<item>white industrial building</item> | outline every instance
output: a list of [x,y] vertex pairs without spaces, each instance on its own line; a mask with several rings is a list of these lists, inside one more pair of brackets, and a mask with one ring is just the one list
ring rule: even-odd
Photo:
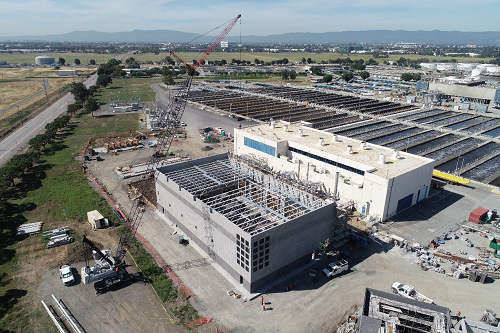
[[322,183],[326,191],[343,202],[353,201],[357,209],[365,214],[382,221],[426,198],[428,194],[434,165],[434,160],[394,150],[376,145],[303,126],[299,123],[271,122],[271,124],[263,124],[242,129],[235,129],[235,154],[252,156],[258,159],[263,159],[275,172],[288,173],[303,181]]

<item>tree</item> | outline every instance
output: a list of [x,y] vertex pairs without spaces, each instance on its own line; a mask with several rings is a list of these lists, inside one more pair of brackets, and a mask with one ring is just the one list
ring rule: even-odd
[[87,89],[83,83],[80,82],[76,83],[74,82],[70,84],[70,92],[74,97],[77,102],[83,105],[89,95],[88,89]]
[[301,61],[301,63],[305,64],[307,62],[306,58],[303,57]]
[[89,61],[90,65],[95,65],[96,63],[94,59],[92,59]]
[[122,62],[118,60],[113,58],[114,59],[110,59],[107,63],[107,65],[111,66],[109,67],[114,67],[119,65]]
[[100,107],[99,104],[96,99],[95,99],[91,97],[90,98],[89,97],[85,106],[85,109],[87,113],[92,113],[92,117],[94,116],[93,112],[99,110]]
[[352,72],[349,72],[342,74],[342,79],[347,82],[348,82],[353,79],[354,76]]
[[287,70],[283,70],[282,69],[281,74],[283,80],[288,80],[289,78],[289,71]]
[[323,82],[327,83],[331,82],[333,78],[331,74],[325,74],[323,77]]
[[370,77],[370,73],[366,71],[361,71],[359,74],[362,79],[365,80],[369,77]]
[[311,58],[307,58],[307,63],[310,64],[312,63],[312,59]]
[[254,61],[256,65],[259,65],[260,64],[260,60],[256,58]]
[[[67,106],[67,112],[71,114],[76,114],[79,110],[83,108],[82,104],[78,103],[72,103]],[[93,85],[92,87],[94,87]]]
[[106,88],[106,86],[112,83],[112,77],[106,74],[102,74],[104,75],[99,75],[96,81],[96,86]]
[[76,65],[80,65],[81,64],[80,59],[76,59],[78,58],[74,59],[75,66]]
[[93,85],[88,88],[89,96],[93,97],[97,91],[98,89],[99,88],[94,85]]
[[289,63],[289,61],[287,58],[283,58],[282,62],[284,66],[285,65]]
[[401,75],[401,80],[406,81],[410,81],[414,80],[415,81],[419,81],[421,79],[421,75],[417,73],[404,73],[402,74]]
[[65,59],[61,57],[59,57],[58,62],[61,66],[64,66],[65,64]]
[[174,78],[170,75],[164,75],[163,79],[163,83],[167,85],[167,86],[170,85],[174,85],[175,83]]
[[292,70],[289,72],[290,78],[292,81],[296,79],[297,75],[296,71],[294,70]]
[[365,69],[367,67],[364,64],[360,63],[356,63],[358,62],[351,64],[351,69],[354,70],[359,70],[361,71]]

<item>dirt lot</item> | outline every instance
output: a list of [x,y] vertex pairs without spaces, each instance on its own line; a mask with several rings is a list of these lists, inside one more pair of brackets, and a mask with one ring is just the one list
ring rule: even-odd
[[[500,298],[490,296],[497,293],[496,281],[485,284],[473,283],[464,279],[459,280],[431,271],[424,271],[407,258],[406,251],[382,242],[371,242],[366,249],[361,249],[353,253],[350,259],[352,270],[348,274],[329,280],[321,277],[318,282],[312,282],[308,274],[309,267],[293,272],[265,291],[265,300],[269,311],[263,311],[259,299],[251,300],[249,295],[240,289],[236,281],[232,281],[217,264],[210,264],[206,254],[198,252],[194,242],[186,247],[178,245],[178,235],[171,235],[176,229],[174,223],[154,212],[148,210],[142,220],[139,232],[156,250],[179,278],[191,290],[195,297],[193,304],[201,316],[214,317],[213,323],[199,327],[198,331],[205,332],[212,331],[217,326],[221,332],[274,332],[278,331],[315,332],[331,332],[346,314],[354,313],[354,309],[362,305],[364,290],[368,287],[390,292],[390,285],[396,281],[413,285],[422,293],[434,299],[437,304],[449,307],[453,313],[459,312],[471,319],[478,321],[485,308],[500,311]],[[137,151],[121,152],[116,156],[104,155],[105,162],[90,161],[89,168],[93,173],[114,195],[126,212],[131,202],[125,192],[127,180],[121,180],[114,170],[117,166],[125,166],[147,160],[151,150],[146,149]],[[189,154],[193,158],[206,156],[207,152],[200,151],[203,144],[196,133],[188,135],[188,139],[174,142],[171,150]],[[236,300],[226,294],[229,289],[242,294],[242,298]],[[320,258],[310,264],[321,268],[326,265],[327,260]],[[215,149],[207,153],[215,153],[224,151],[229,147],[216,144]],[[289,285],[293,286],[292,291],[286,291]]]

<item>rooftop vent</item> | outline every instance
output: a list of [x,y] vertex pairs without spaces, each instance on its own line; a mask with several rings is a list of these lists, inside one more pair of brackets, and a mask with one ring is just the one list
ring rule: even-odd
[[288,125],[284,125],[283,128],[284,132],[288,132]]
[[338,135],[337,134],[333,134],[333,139],[332,137],[333,142],[338,142]]
[[324,138],[320,137],[319,140],[319,145],[322,146],[324,145]]
[[347,153],[352,154],[353,152],[352,146],[350,145],[348,145],[347,148]]
[[380,154],[379,161],[378,163],[384,165],[386,162],[386,155],[384,154]]
[[301,137],[303,136],[303,130],[304,129],[300,128],[298,130],[298,136]]
[[393,151],[392,155],[393,159],[399,159],[400,157],[400,152],[397,150],[393,150]]
[[362,150],[366,150],[367,149],[367,145],[365,141],[362,141],[360,146]]

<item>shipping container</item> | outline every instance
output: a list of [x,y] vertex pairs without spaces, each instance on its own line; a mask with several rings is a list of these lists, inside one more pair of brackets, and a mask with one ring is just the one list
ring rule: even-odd
[[481,207],[478,207],[470,213],[469,220],[471,222],[477,224],[479,224],[485,221],[486,216],[489,210],[485,208]]

